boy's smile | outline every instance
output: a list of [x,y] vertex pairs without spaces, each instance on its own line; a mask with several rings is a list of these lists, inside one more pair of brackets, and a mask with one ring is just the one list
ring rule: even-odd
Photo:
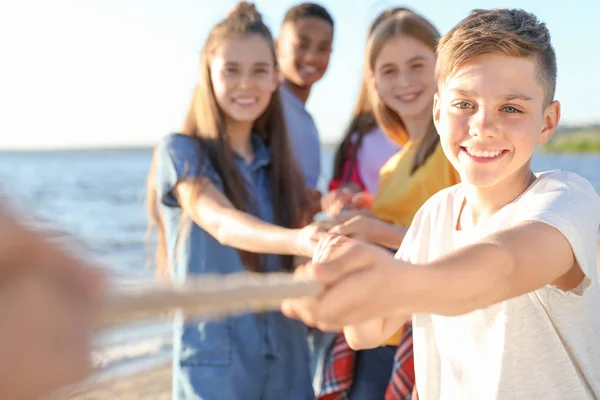
[[328,66],[331,52],[333,36],[333,27],[321,18],[307,17],[295,22],[289,22],[284,25],[281,32],[281,36],[278,41],[278,57],[282,74],[288,80],[300,87],[309,87],[322,78],[326,71]]
[[465,153],[473,162],[482,163],[488,163],[493,162],[497,160],[504,155],[509,151],[505,149],[495,150],[490,148],[461,146],[460,148],[461,152]]
[[434,119],[446,155],[461,175],[463,182],[478,187],[488,187],[503,183],[508,184],[525,181],[523,177],[530,175],[530,161],[537,144],[546,143],[554,133],[559,117],[560,106],[556,101],[545,107],[544,100],[544,89],[540,82],[537,62],[529,58],[519,58],[495,53],[476,57],[466,63],[440,84],[439,91],[435,96]]

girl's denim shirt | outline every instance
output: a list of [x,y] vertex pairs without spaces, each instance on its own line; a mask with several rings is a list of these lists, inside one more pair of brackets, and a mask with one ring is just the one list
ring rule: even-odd
[[[297,321],[288,319],[278,311],[207,321],[184,321],[177,317],[174,329],[174,399],[219,398],[267,398],[270,382],[277,380],[273,385],[285,389],[273,394],[273,398],[283,395],[291,399],[313,399],[310,375],[306,327]],[[183,283],[188,276],[195,276],[236,273],[246,270],[237,249],[223,245],[188,218],[182,219],[182,210],[173,194],[174,187],[180,180],[202,176],[223,193],[223,182],[204,151],[200,141],[187,135],[173,134],[163,138],[156,151],[156,183],[159,209],[164,225],[172,278],[175,283]],[[273,187],[271,177],[271,152],[257,135],[251,135],[255,158],[249,165],[240,155],[235,154],[235,163],[247,186],[249,212],[268,223],[274,223]],[[268,273],[284,270],[279,255],[264,255],[261,259],[261,271]]]

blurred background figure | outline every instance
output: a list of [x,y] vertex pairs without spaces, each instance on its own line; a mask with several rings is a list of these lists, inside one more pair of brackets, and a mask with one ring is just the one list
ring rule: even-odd
[[35,400],[63,386],[78,382],[90,373],[92,365],[91,354],[93,333],[104,290],[102,275],[99,270],[94,268],[60,248],[39,233],[28,228],[7,209],[5,204],[0,204],[0,237],[2,241],[0,248],[0,336],[0,398],[7,399]]
[[[356,195],[363,192],[373,194],[377,192],[380,177],[379,173],[381,168],[389,158],[401,149],[401,145],[386,135],[384,131],[379,127],[373,111],[372,100],[369,91],[369,77],[365,68],[362,78],[358,97],[349,126],[345,130],[343,137],[335,152],[332,177],[328,185],[328,192],[322,199],[322,210],[326,215],[335,216],[345,208],[363,207],[370,208],[369,205],[360,200],[366,197]],[[374,20],[369,29],[369,35],[387,17],[398,11],[409,10],[403,7],[393,7],[383,12]]]

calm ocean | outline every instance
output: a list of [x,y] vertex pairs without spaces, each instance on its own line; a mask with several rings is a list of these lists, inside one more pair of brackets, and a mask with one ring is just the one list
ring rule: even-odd
[[[121,150],[0,153],[0,185],[11,200],[27,214],[34,214],[83,240],[90,254],[119,275],[145,274],[144,267],[147,260],[145,245],[146,218],[144,209],[145,181],[151,157],[151,150]],[[551,169],[562,169],[576,172],[591,181],[600,193],[600,155],[542,154],[534,158],[534,170],[539,171]],[[322,156],[322,169],[324,173],[318,185],[324,189],[330,176],[333,155],[331,149],[324,149]]]

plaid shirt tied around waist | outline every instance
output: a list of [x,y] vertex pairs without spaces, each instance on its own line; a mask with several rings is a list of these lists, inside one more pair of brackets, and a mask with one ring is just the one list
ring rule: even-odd
[[[320,393],[317,397],[318,400],[350,400],[350,390],[353,383],[356,358],[356,352],[350,348],[342,332],[335,340],[331,354],[325,366],[325,374]],[[412,321],[408,320],[405,325],[395,356],[391,378],[385,396],[385,400],[417,400],[416,393],[413,397],[413,390],[415,382],[412,331]]]

